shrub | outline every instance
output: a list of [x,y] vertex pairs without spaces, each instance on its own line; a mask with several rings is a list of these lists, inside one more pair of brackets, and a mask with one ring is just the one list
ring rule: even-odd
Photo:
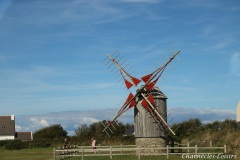
[[52,140],[48,139],[36,139],[30,142],[30,147],[35,148],[46,148],[50,146],[51,146],[51,144]]
[[41,129],[37,131],[33,134],[34,139],[59,139],[63,138],[67,136],[67,132],[64,130],[60,124],[56,124],[56,125],[49,126]]
[[56,124],[56,125],[49,126],[41,129],[37,131],[33,134],[34,140],[30,142],[30,147],[36,147],[45,148],[51,146],[53,146],[59,143],[63,143],[64,138],[67,137],[67,133],[60,124]]
[[4,147],[9,141],[10,140],[4,140],[0,141],[0,147]]
[[26,142],[19,140],[9,140],[5,145],[5,149],[12,150],[16,150],[23,149],[28,147],[28,142]]

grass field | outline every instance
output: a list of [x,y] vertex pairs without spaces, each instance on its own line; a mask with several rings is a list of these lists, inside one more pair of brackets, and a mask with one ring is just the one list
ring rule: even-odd
[[[53,148],[33,148],[35,149],[30,149],[14,150],[10,150],[0,149],[0,160],[53,160]],[[136,156],[113,156],[113,160],[136,160],[139,158]],[[87,156],[83,158],[85,159],[83,160],[110,160],[110,157],[108,156],[98,156],[100,157],[94,156],[90,156],[92,157]],[[143,156],[142,155],[141,160],[153,160],[166,159],[166,156],[157,156]],[[81,157],[67,157],[66,160],[81,160]],[[182,157],[170,156],[173,158],[169,160],[180,160],[181,158]]]
[[[53,148],[33,148],[35,149],[30,149],[14,150],[10,150],[0,149],[0,160],[53,160]],[[85,155],[84,160],[110,160],[110,157],[108,156],[86,156]],[[141,160],[166,160],[166,156],[141,156]],[[122,155],[124,156],[113,156],[113,160],[136,160],[139,158],[136,156],[126,156]],[[169,158],[169,160],[183,160],[182,156],[170,155]],[[81,160],[81,157],[67,157],[63,159],[66,160]],[[223,160],[230,160],[228,159],[220,159]],[[218,160],[216,159],[210,159],[213,160]],[[236,158],[239,159],[239,157]]]
[[[113,156],[112,160],[138,160],[138,157],[136,156]],[[166,158],[166,156],[141,156],[141,159],[139,160],[165,160]],[[101,157],[84,157],[84,160],[110,160],[110,157],[108,156],[105,156]],[[168,159],[170,160],[184,160],[179,156],[171,156],[172,157]],[[66,158],[66,160],[81,160],[81,157],[72,157],[70,158]]]
[[10,150],[0,149],[0,160],[53,160],[53,148],[33,148],[35,149],[30,149],[14,150]]

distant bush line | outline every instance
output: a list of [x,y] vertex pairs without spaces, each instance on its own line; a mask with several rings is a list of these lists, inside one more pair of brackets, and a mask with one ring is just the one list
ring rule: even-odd
[[[60,124],[58,124],[43,128],[37,131],[33,135],[34,140],[30,141],[10,140],[0,141],[0,147],[11,150],[15,150],[27,148],[44,148],[52,146],[53,147],[63,147],[64,139],[67,138],[70,145],[78,145],[82,146],[91,145],[91,140],[93,136],[97,141],[97,145],[106,145],[123,144],[127,145],[131,144],[135,144],[135,140],[134,136],[123,136],[124,132],[132,125],[130,124],[125,124],[118,122],[119,126],[116,126],[116,130],[112,129],[113,132],[109,138],[106,133],[102,132],[104,127],[101,122],[97,122],[90,125],[83,124],[76,129],[74,136],[67,136],[67,133]],[[239,134],[240,132],[240,127],[235,120],[226,119],[225,121],[217,121],[209,123],[203,123],[198,119],[190,119],[180,123],[176,123],[172,125],[173,130],[176,130],[176,136],[172,136],[171,138],[178,142],[185,140],[189,141],[194,140],[200,139],[204,134],[209,135],[213,135],[209,137],[214,140],[214,136],[223,139],[224,139],[221,135],[227,132],[233,132]],[[106,123],[105,119],[103,122]]]

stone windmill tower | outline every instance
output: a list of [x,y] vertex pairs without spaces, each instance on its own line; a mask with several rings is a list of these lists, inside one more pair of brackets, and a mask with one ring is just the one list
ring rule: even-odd
[[[110,59],[106,64],[107,66],[111,62],[116,65],[117,70],[120,74],[123,79],[127,89],[134,87],[137,89],[135,94],[130,93],[124,104],[122,106],[115,117],[110,121],[108,123],[104,124],[104,128],[103,132],[106,132],[109,136],[108,130],[112,132],[111,127],[115,129],[114,124],[115,120],[119,117],[125,112],[133,107],[134,107],[135,134],[136,140],[136,145],[144,146],[157,145],[165,145],[165,140],[167,135],[171,134],[175,135],[174,131],[170,127],[167,122],[167,104],[166,102],[167,98],[164,94],[156,85],[157,82],[163,73],[167,66],[181,51],[177,51],[166,63],[151,73],[145,76],[141,77],[141,80],[136,78],[132,76],[126,71],[125,67],[121,67],[125,61],[121,62],[122,58],[118,60],[119,54],[113,58],[113,57],[116,52],[113,55],[107,54]],[[141,81],[143,83],[140,88],[138,85]],[[113,65],[111,65],[107,68],[109,68]]]
[[[163,146],[167,143],[165,142],[167,134],[163,125],[156,120],[156,118],[152,116],[150,112],[148,112],[143,108],[141,103],[137,103],[137,107],[134,108],[134,120],[135,124],[134,126],[136,139],[135,140],[137,146],[145,146],[143,147],[151,146],[149,147],[155,146],[159,146],[159,145]],[[154,102],[158,112],[159,112],[163,119],[167,122],[167,97],[162,93],[158,87],[154,87],[151,93],[153,96]]]

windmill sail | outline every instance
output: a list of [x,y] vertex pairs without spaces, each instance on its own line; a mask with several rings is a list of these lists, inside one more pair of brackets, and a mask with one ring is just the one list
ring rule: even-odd
[[164,65],[159,68],[158,68],[153,72],[141,78],[144,83],[139,89],[137,85],[142,81],[132,76],[125,71],[113,57],[109,54],[107,54],[110,59],[117,67],[120,71],[121,75],[124,80],[127,89],[129,89],[133,86],[137,88],[137,92],[134,96],[131,92],[129,95],[126,101],[121,108],[118,113],[109,124],[106,125],[103,131],[104,131],[120,116],[129,109],[136,105],[135,98],[142,95],[143,99],[141,103],[151,115],[153,114],[156,119],[160,122],[174,135],[176,134],[175,133],[160,114],[158,110],[156,109],[152,95],[147,96],[143,94],[144,89],[146,89],[150,92],[154,87],[164,71],[167,66],[180,52],[181,51],[177,51]]

